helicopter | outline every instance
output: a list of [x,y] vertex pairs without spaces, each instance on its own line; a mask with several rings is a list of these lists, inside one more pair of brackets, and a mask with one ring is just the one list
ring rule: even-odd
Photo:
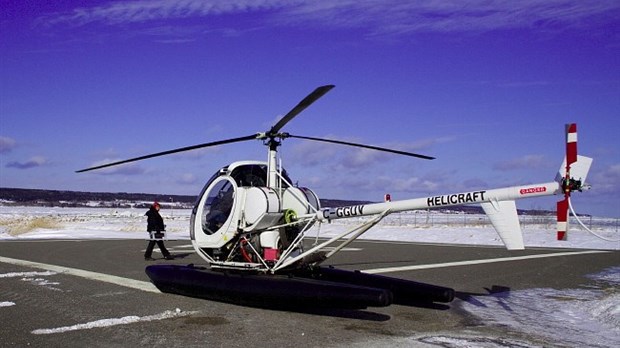
[[[209,266],[151,265],[145,271],[153,283],[163,292],[254,306],[365,308],[369,306],[386,306],[394,303],[403,304],[451,302],[455,293],[453,289],[424,283],[321,266],[324,262],[349,245],[391,213],[472,204],[480,204],[508,250],[525,249],[514,200],[551,195],[565,195],[557,205],[558,239],[567,239],[568,211],[571,193],[589,188],[585,180],[593,159],[577,155],[576,123],[566,125],[566,158],[554,180],[544,183],[440,195],[396,201],[387,199],[383,202],[339,207],[321,207],[319,196],[309,188],[296,186],[278,160],[278,150],[284,139],[293,138],[375,150],[427,160],[434,160],[431,156],[393,149],[338,140],[290,134],[281,130],[299,114],[332,89],[335,85],[324,85],[315,89],[266,131],[248,135],[174,149],[78,170],[79,173],[196,149],[248,141],[261,141],[267,148],[267,161],[238,161],[222,167],[209,179],[198,196],[190,217],[190,238],[195,251]],[[304,239],[315,224],[329,223],[335,219],[369,217],[359,225],[310,247],[304,245]]]

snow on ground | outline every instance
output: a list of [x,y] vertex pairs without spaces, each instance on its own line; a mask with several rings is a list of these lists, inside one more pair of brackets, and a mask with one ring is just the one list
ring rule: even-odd
[[510,330],[522,333],[535,333],[548,341],[574,347],[620,347],[620,266],[610,268],[599,274],[590,276],[596,281],[596,286],[576,289],[559,289],[542,288],[522,290],[477,297],[475,299],[462,302],[462,307],[487,325],[510,328]]
[[[590,275],[597,285],[574,289],[561,289],[539,288],[497,293],[487,296],[473,296],[464,301],[460,301],[455,304],[487,326],[498,327],[525,339],[516,340],[499,337],[483,336],[475,332],[450,332],[370,342],[363,344],[370,347],[388,345],[396,347],[416,346],[469,347],[536,347],[549,345],[603,347],[620,346],[620,259],[619,265],[596,275]],[[147,239],[145,211],[140,209],[7,207],[0,205],[0,240],[58,239]],[[439,223],[428,224],[428,217],[412,214],[394,214],[362,237],[377,240],[502,246],[501,241],[491,226],[484,223],[443,224]],[[568,241],[557,241],[554,226],[548,223],[528,224],[523,228],[525,247],[566,248],[620,250],[620,233],[617,221],[612,219],[602,227],[597,227],[595,232],[608,240],[601,239],[575,226],[570,230]],[[191,211],[165,209],[161,211],[167,225],[168,239],[189,239],[189,220]],[[306,238],[335,236],[355,226],[360,221],[340,220],[329,224],[315,225]],[[83,324],[53,330],[69,330],[123,324],[137,320],[160,320],[160,315],[146,318],[114,318],[107,321]],[[52,288],[58,283],[47,281],[43,272],[24,272],[24,274],[8,273],[0,277],[18,277],[34,285]],[[434,213],[433,220],[450,222],[451,216]],[[17,305],[0,299],[0,308]],[[481,220],[485,217],[467,217],[457,219]]]
[[[130,208],[119,209],[109,208],[61,208],[0,206],[0,239],[147,239],[145,210]],[[428,223],[428,217],[421,214],[402,213],[392,215],[364,234],[362,238],[378,240],[501,246],[502,243],[493,227],[483,221],[487,217],[475,215],[460,215],[436,213],[432,214],[433,223]],[[568,235],[568,241],[556,241],[555,224],[546,222],[538,224],[528,223],[523,226],[525,247],[572,248],[614,250],[620,250],[620,231],[616,220],[611,220],[606,226],[595,228],[597,233],[609,240],[600,239],[573,223]],[[185,209],[161,209],[167,228],[167,239],[189,239],[189,222],[191,210]],[[308,233],[308,237],[315,237],[318,232],[321,237],[333,237],[359,224],[361,219],[337,220],[332,223],[317,225]]]
[[[0,206],[0,240],[9,239],[145,239],[149,236],[146,231],[146,209],[82,208],[34,207],[16,207]],[[167,228],[169,239],[189,239],[189,222],[190,210],[166,210],[163,214]]]

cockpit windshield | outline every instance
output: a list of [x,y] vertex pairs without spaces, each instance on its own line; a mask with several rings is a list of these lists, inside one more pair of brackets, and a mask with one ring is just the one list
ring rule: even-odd
[[222,180],[213,186],[209,192],[204,204],[202,223],[203,232],[208,235],[214,234],[216,232],[224,225],[232,211],[234,200],[234,185],[228,180]]

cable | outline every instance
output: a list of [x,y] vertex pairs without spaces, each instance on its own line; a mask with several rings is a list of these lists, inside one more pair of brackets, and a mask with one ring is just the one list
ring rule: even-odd
[[587,231],[593,235],[603,240],[611,242],[620,242],[620,239],[615,240],[606,238],[594,232],[587,227],[582,222],[577,215],[574,210],[570,198],[568,198],[568,202],[570,210],[572,214],[580,225]]

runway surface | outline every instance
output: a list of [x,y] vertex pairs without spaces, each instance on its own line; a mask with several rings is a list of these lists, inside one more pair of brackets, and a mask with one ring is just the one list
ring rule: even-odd
[[303,313],[253,308],[159,293],[150,283],[144,271],[146,265],[159,263],[204,264],[194,253],[189,241],[167,242],[168,248],[178,257],[172,261],[163,260],[160,254],[154,253],[157,260],[149,262],[143,260],[144,240],[96,240],[74,241],[41,240],[37,241],[0,241],[0,346],[124,347],[128,346],[185,347],[212,346],[240,347],[287,346],[323,347],[358,346],[438,346],[424,337],[486,337],[496,341],[493,346],[501,346],[506,342],[525,342],[529,345],[555,345],[532,333],[506,331],[500,326],[482,322],[461,308],[465,302],[488,296],[509,296],[511,291],[536,288],[570,289],[587,287],[594,281],[587,276],[620,264],[620,252],[558,249],[530,249],[522,251],[507,251],[502,248],[363,241],[357,241],[327,263],[343,269],[359,270],[450,287],[457,291],[457,298],[452,303],[428,308],[395,305],[358,311],[330,310]]

